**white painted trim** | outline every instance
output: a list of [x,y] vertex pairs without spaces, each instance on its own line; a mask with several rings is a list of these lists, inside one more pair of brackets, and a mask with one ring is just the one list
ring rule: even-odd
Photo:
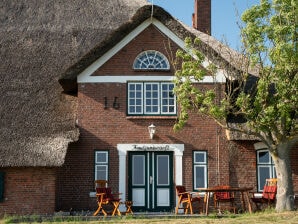
[[[146,20],[125,37],[118,43],[102,56],[99,58],[78,75],[77,80],[78,83],[87,83],[110,82],[125,82],[128,80],[141,80],[142,76],[141,77],[137,76],[121,76],[123,75],[115,76],[91,76],[94,72],[124,47],[145,29],[152,24],[154,25],[165,35],[178,45],[180,48],[185,49],[185,45],[184,40],[181,39],[174,33],[163,24],[159,21],[154,18],[150,18]],[[226,82],[222,71],[219,71],[216,76],[217,82]],[[208,66],[209,62],[205,60],[204,66]],[[159,80],[161,79],[155,78],[158,76],[153,76],[152,79]],[[145,80],[149,80],[148,76]],[[211,82],[209,81],[202,81],[205,82]]]
[[94,72],[106,62],[113,56],[118,52],[131,41],[145,29],[151,24],[151,21],[148,19],[145,21],[136,28],[128,35],[125,37],[118,43],[102,56],[99,58],[88,67],[81,73],[79,74],[77,79],[79,83],[80,82],[84,82],[84,79],[89,76]]
[[185,46],[184,41],[182,40],[178,37],[170,30],[160,22],[157,20],[153,18],[152,20],[151,18],[146,20],[125,37],[118,43],[102,56],[94,62],[81,73],[79,74],[77,79],[79,84],[80,83],[91,82],[95,82],[97,81],[93,80],[95,76],[90,76],[99,68],[113,56],[118,52],[143,31],[149,26],[152,24],[156,26],[162,32],[166,35],[180,47],[184,50]]
[[[89,76],[85,78],[83,82],[78,82],[81,83],[126,83],[129,81],[173,81],[175,78],[175,76],[150,76],[146,75],[132,76],[117,75],[115,76]],[[215,79],[211,76],[205,76],[201,83],[210,83],[219,82],[217,83],[225,82],[225,77],[223,74],[219,74]]]
[[[142,148],[146,151],[145,149],[148,148],[157,149],[154,151],[172,151],[174,152],[175,162],[175,177],[176,185],[181,185],[182,183],[183,177],[182,173],[183,169],[182,162],[182,158],[184,150],[184,144],[117,144],[117,148],[119,157],[119,192],[122,192],[121,196],[121,200],[125,202],[125,198],[126,186],[127,185],[126,180],[127,173],[126,168],[126,162],[127,152],[130,151],[142,151]],[[120,208],[121,211],[125,211],[125,206],[121,207]],[[155,150],[151,150],[149,151],[153,151]]]

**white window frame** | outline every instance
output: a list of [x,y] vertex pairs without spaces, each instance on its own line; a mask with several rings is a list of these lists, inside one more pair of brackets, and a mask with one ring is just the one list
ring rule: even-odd
[[[208,173],[207,168],[207,151],[194,151],[193,154],[193,186],[194,190],[197,190],[197,188],[207,188],[208,186],[208,181],[207,177]],[[205,185],[203,186],[196,186],[196,168],[199,167],[203,167],[204,169],[204,174],[203,172],[204,177],[204,181]],[[204,161],[196,161],[196,154],[203,154],[204,157]]]
[[[160,98],[161,93],[160,88],[161,86],[162,85],[156,82],[144,82],[144,102],[143,100],[144,108],[144,113],[146,114],[150,114],[159,115],[161,112],[160,108],[161,100],[161,96]],[[157,89],[155,90],[152,89],[152,87],[157,85]],[[158,104],[153,104],[152,101],[155,101],[156,99],[157,103]],[[155,97],[153,96],[156,91],[157,91],[157,96]],[[150,90],[147,90],[147,86],[151,86]],[[157,111],[151,110],[154,108],[156,108],[157,106]],[[147,108],[151,108],[152,109],[148,112]],[[148,99],[150,102],[150,104],[147,104]],[[147,96],[148,93],[150,93],[150,97]]]
[[[95,180],[101,179],[108,180],[109,161],[109,155],[108,151],[101,151],[97,150],[96,152],[95,150]],[[105,173],[105,177],[103,178],[98,178],[98,169],[100,168],[104,168]],[[104,161],[99,161],[98,158],[98,154],[101,154],[99,153],[104,154],[105,154],[105,158]]]
[[[261,182],[260,177],[261,177],[260,172],[261,172],[260,169],[263,168],[268,168],[269,170],[269,176],[266,178],[276,178],[276,175],[274,163],[272,158],[268,149],[261,149],[256,152],[257,162],[257,177],[258,191],[261,192],[263,191],[264,186],[264,182]],[[269,161],[267,162],[260,162],[260,153],[264,153],[265,152],[269,154]]]
[[[133,69],[136,70],[156,70],[167,71],[170,69],[170,65],[168,60],[166,56],[160,52],[155,50],[148,50],[140,53],[135,59],[133,65]],[[159,68],[158,65],[161,65]]]
[[[143,116],[150,115],[171,115],[169,116],[178,114],[177,113],[177,109],[176,98],[173,92],[171,93],[173,94],[172,98],[170,98],[171,96],[166,97],[168,98],[163,98],[162,95],[164,91],[162,88],[165,85],[169,86],[171,85],[175,85],[171,82],[128,82],[127,93],[128,101],[127,114],[130,115],[145,115]],[[142,100],[142,108],[139,112],[135,112],[137,108],[134,108],[134,112],[131,112],[131,107],[132,107],[137,107],[136,102],[136,98],[135,98],[131,98],[130,95],[134,95],[134,97],[136,97],[136,94],[132,94],[133,92],[130,87],[134,85],[135,86],[139,84],[143,85],[142,86],[142,96],[138,99]],[[148,98],[147,93],[146,86],[150,86],[148,85],[157,85],[157,89],[158,93],[156,98],[157,102],[157,105],[153,104],[147,104],[147,100],[153,101],[152,94]],[[157,107],[157,111],[147,111],[148,106],[149,108]],[[168,104],[166,106],[163,101],[164,99],[168,100]],[[164,107],[167,106],[167,111],[163,113],[163,107]],[[173,107],[173,112],[169,112],[169,107]],[[172,99],[173,101],[173,105],[169,104]],[[169,93],[171,91],[167,90],[165,90]],[[132,104],[131,101],[135,101]]]
[[[128,114],[141,115],[144,113],[144,99],[143,94],[144,96],[144,89],[143,91],[144,86],[143,83],[139,82],[129,82],[127,88],[128,95],[127,93],[128,103],[128,109],[127,107]],[[130,95],[133,91],[130,90],[130,86],[132,86],[133,84],[136,89],[137,84],[141,86],[141,97],[139,98],[136,97],[136,93],[134,93],[134,98],[131,98]],[[139,105],[135,104],[137,103],[135,102],[139,100],[141,100],[141,107],[140,105],[141,111],[139,112],[137,112],[136,109]],[[135,107],[135,112],[128,112],[130,111],[130,107]],[[131,104],[131,100],[135,101],[134,102],[134,104]]]

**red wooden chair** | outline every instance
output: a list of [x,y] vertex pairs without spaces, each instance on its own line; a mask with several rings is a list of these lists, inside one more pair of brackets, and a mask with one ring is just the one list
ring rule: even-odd
[[178,198],[178,202],[176,206],[175,213],[176,214],[178,214],[178,210],[181,209],[183,209],[185,214],[189,213],[188,212],[188,208],[190,210],[190,214],[193,214],[193,203],[196,202],[200,202],[200,200],[201,200],[199,196],[195,197],[193,197],[191,193],[186,191],[185,187],[183,186],[176,186],[176,191]]
[[219,189],[220,191],[216,191],[215,191],[213,196],[214,202],[214,206],[220,213],[222,210],[226,210],[233,211],[235,214],[236,212],[236,208],[234,204],[235,196],[234,197],[234,192],[228,191],[221,191],[222,190],[230,189],[231,187],[227,185],[219,185],[221,186],[216,186],[215,189]]
[[117,213],[120,217],[121,215],[121,211],[120,213],[119,207],[120,201],[119,194],[112,194],[111,188],[107,187],[99,187],[97,188],[96,189],[96,193],[98,208],[93,215],[94,216],[95,216],[100,212],[101,212],[105,215],[103,216],[107,216],[107,211],[105,207],[103,206],[112,205],[113,209],[112,214],[110,215],[114,216]]
[[266,179],[266,181],[265,185],[263,189],[263,192],[261,197],[257,197],[256,192],[251,192],[252,194],[251,200],[253,201],[256,206],[257,210],[261,210],[261,206],[271,206],[275,203],[276,199],[277,189],[277,179],[275,178],[271,178],[273,179]]

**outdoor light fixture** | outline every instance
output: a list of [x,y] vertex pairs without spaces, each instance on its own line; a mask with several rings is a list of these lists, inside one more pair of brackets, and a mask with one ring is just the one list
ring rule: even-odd
[[153,137],[156,131],[156,126],[152,124],[149,126],[148,125],[148,130],[150,135],[150,139],[153,139]]

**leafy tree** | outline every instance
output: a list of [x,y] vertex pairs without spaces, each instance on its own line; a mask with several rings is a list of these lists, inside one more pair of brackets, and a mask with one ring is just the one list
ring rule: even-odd
[[[217,55],[224,55],[218,49],[212,52],[207,51],[206,43],[198,40],[185,39],[188,51],[177,51],[176,55],[178,59],[182,61],[181,67],[176,71],[175,90],[180,108],[179,120],[175,125],[175,129],[181,129],[187,121],[190,112],[194,111],[212,118],[225,129],[241,132],[256,137],[267,146],[274,161],[278,180],[278,187],[276,211],[290,210],[294,209],[293,185],[290,158],[291,150],[297,145],[298,139],[298,82],[297,67],[298,63],[297,40],[297,0],[260,0],[260,4],[256,5],[244,12],[242,19],[245,25],[241,29],[244,52],[244,57],[238,56],[230,49],[231,60],[237,58],[237,66],[231,66],[231,63],[220,63]],[[219,98],[217,94],[219,84],[208,90],[200,88],[198,84],[206,74],[215,76],[222,69],[226,71],[226,80],[225,97]],[[228,122],[228,118],[236,118],[245,121],[240,125],[232,125]],[[252,76],[253,71],[257,70],[257,76]],[[234,67],[239,67],[236,73]]]

